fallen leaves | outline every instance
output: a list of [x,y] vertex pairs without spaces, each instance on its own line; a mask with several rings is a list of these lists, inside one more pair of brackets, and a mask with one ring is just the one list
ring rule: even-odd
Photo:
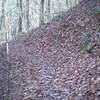
[[[96,84],[100,84],[98,80],[100,73],[99,67],[95,66],[100,64],[100,57],[97,57],[100,53],[99,51],[96,55],[95,53],[100,50],[97,46],[93,47],[95,43],[100,44],[100,40],[98,38],[98,42],[96,36],[99,36],[99,32],[97,28],[97,24],[99,23],[92,20],[88,18],[91,15],[88,3],[91,4],[91,1],[94,2],[96,1],[92,0],[87,1],[87,3],[82,2],[84,5],[81,4],[77,7],[73,9],[73,12],[68,12],[71,14],[66,13],[61,15],[57,17],[48,24],[50,25],[45,25],[40,27],[24,36],[19,37],[19,38],[14,41],[10,42],[9,49],[10,49],[10,53],[9,57],[11,78],[16,78],[14,82],[15,83],[10,84],[11,86],[10,88],[12,100],[22,100],[23,98],[27,100],[28,99],[34,99],[43,100],[41,99],[50,100],[62,100],[66,98],[66,100],[72,100],[76,99],[77,100],[80,98],[84,99],[85,96],[87,100],[91,100],[98,96],[97,95],[91,92],[89,89],[93,89],[90,86],[90,82],[94,86],[96,85],[90,80],[95,79]],[[5,77],[1,77],[4,76],[0,74],[0,79],[4,79],[4,86],[6,86],[6,82],[7,82]],[[6,55],[5,53],[1,54],[2,52],[1,48],[0,55],[0,63],[2,59],[2,55]],[[89,50],[91,50],[95,56],[88,55]],[[95,90],[99,96],[99,92],[96,89],[100,89],[98,85]],[[3,67],[7,68],[7,63]],[[95,35],[91,34],[92,32],[96,33]],[[85,52],[85,54],[81,52],[81,51]],[[78,25],[77,23],[78,20]]]

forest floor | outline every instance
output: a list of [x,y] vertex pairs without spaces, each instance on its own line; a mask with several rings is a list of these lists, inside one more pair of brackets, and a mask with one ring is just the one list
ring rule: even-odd
[[[2,69],[0,72],[0,85],[2,85],[0,89],[0,100],[7,100],[9,99],[5,99],[8,95],[10,98],[10,100],[100,100],[100,0],[84,0],[84,1],[80,3],[80,4],[66,12],[61,13],[60,15],[56,17],[50,22],[38,28],[18,37],[18,38],[8,43],[9,44],[9,48],[8,55],[6,55],[6,50],[4,46],[5,44],[1,46],[0,47],[0,68]],[[5,71],[9,71],[8,73]]]

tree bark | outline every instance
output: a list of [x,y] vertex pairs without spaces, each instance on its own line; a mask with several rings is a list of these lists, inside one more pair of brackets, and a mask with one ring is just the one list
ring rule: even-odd
[[66,7],[68,8],[69,7],[68,0],[66,0]]
[[40,25],[43,25],[44,23],[44,0],[41,0],[40,5]]
[[29,0],[26,0],[26,30],[29,30],[30,25],[29,18]]
[[21,33],[22,31],[22,0],[17,0],[17,4],[18,12],[18,28],[17,33]]
[[0,21],[0,30],[2,30],[2,29],[5,25],[5,6],[6,0],[1,0],[2,6],[1,10],[2,9],[1,13],[2,13]]
[[50,0],[48,0],[48,3],[47,14],[48,12],[47,17],[47,21],[50,21]]

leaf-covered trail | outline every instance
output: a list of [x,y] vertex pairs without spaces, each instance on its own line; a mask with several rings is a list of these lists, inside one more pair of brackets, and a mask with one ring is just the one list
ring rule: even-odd
[[[100,81],[100,48],[93,48],[92,53],[88,53],[88,46],[80,48],[81,45],[85,44],[89,44],[89,46],[91,46],[95,44],[95,43],[100,45],[100,41],[97,39],[98,27],[100,24],[97,17],[95,19],[91,19],[91,15],[93,15],[92,7],[93,8],[100,9],[100,1],[98,0],[86,0],[81,3],[75,7],[71,11],[65,12],[58,16],[54,18],[51,22],[36,29],[20,37],[13,41],[9,42],[9,53],[10,81],[10,91],[11,100],[80,100],[82,97],[82,100],[94,100],[95,98],[99,98],[98,93],[100,93],[100,90],[99,92],[96,90],[100,89],[100,85],[99,87]],[[90,34],[91,38],[92,39],[88,39],[88,35],[84,35],[83,33],[88,34]],[[95,35],[91,34],[95,32]],[[98,34],[99,38],[100,40],[100,36]]]

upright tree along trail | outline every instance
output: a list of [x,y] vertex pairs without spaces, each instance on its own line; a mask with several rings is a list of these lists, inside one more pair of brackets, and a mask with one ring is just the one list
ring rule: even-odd
[[[9,42],[9,63],[7,63],[10,67],[9,73],[10,71],[9,80],[9,94],[10,100],[97,100],[95,99],[100,100],[100,0],[84,0],[70,11],[70,10],[56,17],[50,22],[47,24],[43,25],[36,29],[31,31],[30,33],[26,33],[20,37],[19,37],[15,40]],[[0,100],[4,100],[1,98],[6,98],[6,94],[8,93],[4,92],[6,85],[6,79],[1,73],[0,76],[0,81],[2,85],[2,88],[0,92]],[[0,62],[1,62],[5,59],[1,58],[1,54],[2,56],[7,53],[2,54],[2,51],[5,47],[3,45],[0,48]],[[4,67],[4,65],[1,66]]]

